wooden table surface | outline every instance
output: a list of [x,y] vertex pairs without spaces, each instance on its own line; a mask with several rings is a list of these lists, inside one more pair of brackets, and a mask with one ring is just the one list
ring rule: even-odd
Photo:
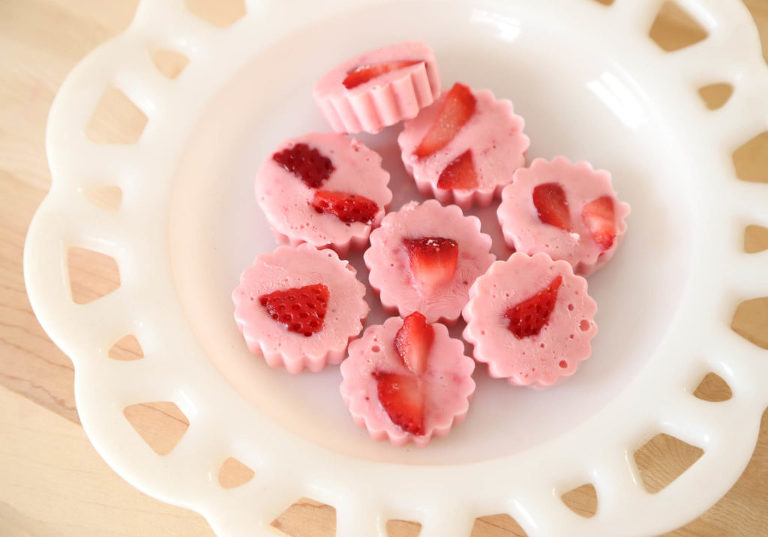
[[[31,311],[22,276],[22,249],[28,223],[51,183],[44,150],[45,118],[54,95],[68,71],[91,49],[128,26],[138,0],[0,0],[0,533],[3,537],[98,536],[138,537],[148,535],[212,536],[212,532],[200,515],[150,499],[121,480],[96,454],[81,429],[73,397],[73,370],[71,362],[45,335]],[[763,417],[757,450],[740,480],[721,501],[695,521],[666,535],[678,537],[756,537],[768,535],[768,412]],[[285,534],[301,537],[319,537],[333,534],[334,510],[304,499],[293,506],[273,524]],[[512,520],[502,516],[478,518],[473,537],[525,535]],[[696,33],[695,28],[673,13],[655,31],[673,42]],[[768,58],[768,0],[746,0],[763,34],[763,54]],[[168,416],[150,409],[137,417],[158,436],[167,430]],[[104,276],[95,270],[77,283],[86,293],[104,284]],[[412,524],[398,523],[391,527],[392,537],[414,536],[418,529]],[[575,508],[589,509],[590,498],[576,496]],[[230,14],[220,2],[215,15],[224,21]],[[754,149],[746,158],[758,160],[766,156]],[[191,4],[204,7],[206,0],[189,0]],[[110,130],[109,116],[100,127]],[[673,465],[675,460],[662,460],[661,465]]]

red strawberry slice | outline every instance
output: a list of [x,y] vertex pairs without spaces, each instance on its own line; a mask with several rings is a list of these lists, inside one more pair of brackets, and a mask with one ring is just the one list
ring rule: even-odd
[[319,213],[331,214],[348,224],[354,222],[370,223],[379,211],[378,205],[373,201],[363,196],[341,192],[327,191],[316,191],[311,204],[314,209]]
[[436,187],[449,190],[458,189],[475,189],[478,185],[478,176],[474,166],[471,150],[467,150],[447,165],[440,175]]
[[330,159],[326,157],[315,148],[311,148],[306,144],[300,143],[277,153],[273,154],[272,158],[286,170],[302,180],[309,188],[318,188],[331,174],[335,169]]
[[447,94],[441,109],[429,130],[414,153],[419,158],[423,158],[433,154],[447,145],[474,114],[476,106],[476,99],[468,86],[457,82]]
[[605,250],[609,249],[613,244],[616,237],[616,232],[615,213],[613,199],[609,196],[603,196],[584,205],[582,212],[582,220],[589,230],[593,240]]
[[284,325],[289,331],[302,334],[306,337],[318,332],[322,329],[329,298],[329,289],[323,284],[315,284],[296,288],[275,291],[259,297],[260,304],[265,307],[272,319]]
[[562,276],[558,275],[548,285],[533,296],[507,309],[505,316],[509,321],[508,329],[514,334],[517,339],[521,339],[539,334],[542,328],[546,326],[556,303],[558,291],[562,283]]
[[376,371],[371,374],[377,382],[378,399],[394,424],[406,432],[415,435],[424,435],[423,412],[424,398],[418,377]]
[[411,271],[417,281],[422,288],[431,291],[440,286],[450,282],[453,278],[456,270],[459,251],[457,242],[451,239],[439,237],[426,237],[417,239],[404,239],[403,241],[408,253]]
[[420,60],[413,60],[411,61],[398,61],[380,64],[360,66],[349,72],[342,83],[348,89],[352,89],[371,80],[387,73],[421,63],[424,63]]
[[538,212],[538,216],[541,222],[547,224],[560,228],[566,231],[571,231],[571,224],[568,203],[563,189],[561,185],[557,183],[544,183],[536,186],[533,191],[533,202]]
[[419,312],[413,312],[404,319],[402,327],[397,331],[394,342],[395,348],[404,365],[414,373],[420,375],[425,372],[427,364],[427,360],[434,338],[434,330],[432,326],[426,323],[426,317]]

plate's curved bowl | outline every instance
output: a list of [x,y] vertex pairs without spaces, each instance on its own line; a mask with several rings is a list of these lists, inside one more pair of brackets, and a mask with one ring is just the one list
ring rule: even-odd
[[[100,453],[123,477],[148,494],[201,512],[221,536],[267,534],[270,521],[293,500],[304,494],[337,507],[338,536],[386,535],[385,522],[394,518],[420,521],[424,537],[469,535],[474,516],[507,512],[531,535],[639,536],[661,533],[694,518],[721,497],[740,475],[754,448],[761,413],[768,403],[766,352],[737,336],[728,325],[739,301],[768,294],[765,255],[746,255],[739,242],[746,224],[768,225],[768,187],[736,180],[730,158],[733,148],[768,126],[768,70],[759,55],[758,35],[740,2],[689,0],[680,2],[708,28],[708,39],[674,54],[664,54],[646,35],[661,1],[618,0],[610,7],[585,0],[489,0],[393,3],[376,0],[303,3],[253,0],[245,17],[227,29],[215,29],[186,12],[182,0],[142,3],[132,27],[78,64],[59,91],[49,117],[47,148],[54,183],[30,226],[25,252],[25,276],[32,305],[47,333],[75,362],[77,405],[84,428]],[[298,131],[324,128],[310,102],[308,85],[325,68],[352,51],[404,38],[423,38],[435,47],[446,81],[459,77],[513,99],[533,141],[531,156],[586,158],[613,171],[618,190],[634,206],[629,235],[613,264],[589,282],[601,308],[595,356],[563,388],[537,393],[513,390],[483,377],[467,424],[423,451],[397,450],[370,442],[352,426],[337,396],[337,371],[292,378],[266,368],[243,352],[227,300],[239,269],[273,241],[251,209],[250,173],[273,143]],[[99,97],[110,84],[119,87],[150,119],[138,144],[106,147],[89,142],[82,133]],[[689,470],[656,495],[644,491],[631,453],[659,431],[700,447],[705,453]],[[190,428],[169,456],[157,456],[141,441],[121,412],[127,405],[152,401],[174,401],[190,419]],[[116,258],[122,281],[119,290],[86,306],[73,303],[67,283],[66,252],[71,245],[89,248]],[[181,50],[192,61],[177,80],[161,77],[146,52],[150,45]],[[563,491],[592,482],[600,500],[592,519],[580,518],[559,500]],[[232,455],[255,469],[255,478],[235,490],[223,490],[214,477],[219,464]],[[119,212],[102,211],[81,194],[84,181],[121,186],[125,197]],[[731,385],[732,399],[708,404],[691,393],[706,371],[715,371]],[[728,105],[715,112],[707,111],[694,94],[700,85],[726,80],[736,87]],[[133,363],[107,360],[107,351],[117,339],[132,331],[140,340],[146,357]],[[402,177],[394,206],[412,195]],[[249,375],[235,375],[229,363],[238,363]],[[345,28],[370,28],[364,37]]]

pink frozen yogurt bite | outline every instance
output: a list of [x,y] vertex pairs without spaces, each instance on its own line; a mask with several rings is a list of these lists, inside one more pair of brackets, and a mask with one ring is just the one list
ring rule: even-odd
[[441,324],[427,324],[423,315],[416,311],[404,319],[397,317],[390,318],[383,324],[368,327],[361,338],[352,342],[349,347],[349,356],[341,365],[342,382],[339,390],[356,423],[366,428],[374,440],[388,439],[397,446],[412,442],[420,447],[426,445],[431,438],[446,435],[452,426],[464,421],[475,386],[471,376],[474,369],[474,360],[464,355],[464,343],[449,336],[447,328]]
[[385,217],[380,227],[371,234],[371,245],[363,256],[369,271],[369,284],[378,293],[383,306],[389,312],[399,311],[402,316],[418,311],[425,315],[429,322],[440,321],[449,324],[455,323],[469,297],[469,289],[477,277],[484,273],[496,257],[490,253],[491,238],[480,231],[480,220],[473,216],[465,216],[459,207],[453,205],[445,207],[433,199],[420,204],[411,202]]
[[498,378],[506,378],[511,384],[538,387],[551,386],[563,377],[573,375],[581,361],[587,359],[591,352],[591,340],[598,330],[593,318],[597,310],[596,302],[587,294],[587,280],[574,274],[571,265],[564,261],[553,261],[548,255],[541,253],[531,256],[515,252],[508,260],[495,262],[483,276],[477,279],[470,292],[470,299],[462,313],[467,324],[463,334],[466,341],[474,345],[474,356],[476,360],[487,363],[490,376]]
[[242,332],[249,350],[255,354],[261,354],[270,366],[284,368],[291,373],[298,373],[306,369],[317,372],[328,364],[337,364],[343,359],[349,340],[359,334],[370,308],[364,299],[365,287],[356,277],[355,269],[330,249],[318,250],[306,244],[297,247],[281,246],[271,253],[258,256],[251,267],[244,271],[232,295],[235,307],[235,321]]
[[501,189],[512,181],[515,170],[524,165],[525,155],[530,143],[528,137],[523,134],[524,120],[514,113],[512,103],[507,100],[497,100],[489,90],[474,91],[464,84],[456,83],[451,90],[444,94],[431,106],[423,110],[415,119],[407,121],[398,138],[402,159],[407,171],[412,175],[419,190],[425,196],[432,196],[444,203],[455,203],[465,210],[473,205],[488,206]]
[[440,80],[434,53],[424,42],[409,41],[369,51],[345,61],[327,73],[317,81],[313,93],[314,98],[333,130],[340,133],[377,132],[401,120],[415,117],[422,108],[431,104],[440,93]]
[[564,157],[557,157],[551,162],[536,158],[529,168],[521,168],[515,174],[514,182],[504,188],[497,214],[507,244],[518,251],[532,255],[539,252],[547,253],[554,259],[563,259],[570,263],[577,274],[588,276],[612,258],[627,228],[625,220],[630,211],[629,205],[618,200],[611,184],[611,175],[606,170],[596,170],[587,162],[572,163]]
[[392,198],[392,194],[388,187],[389,173],[382,168],[380,156],[359,141],[331,133],[313,133],[285,141],[261,164],[255,183],[256,198],[278,239],[295,245],[306,242],[318,248],[331,247],[344,256],[350,248],[363,249],[367,243],[371,228],[379,224]]

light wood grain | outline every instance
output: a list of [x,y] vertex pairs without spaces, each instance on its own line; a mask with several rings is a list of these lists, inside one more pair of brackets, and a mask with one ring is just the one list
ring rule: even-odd
[[212,536],[207,523],[197,514],[164,504],[144,495],[123,481],[99,457],[78,425],[35,404],[25,397],[0,387],[0,510],[0,533],[3,537],[24,536],[32,537],[75,536],[81,537],[170,536]]
[[[50,183],[44,148],[44,130],[47,110],[64,76],[84,54],[127,26],[136,7],[136,0],[0,0],[0,385],[0,432],[0,533],[3,537],[184,535],[210,537],[212,532],[200,516],[146,497],[123,482],[99,459],[79,426],[72,391],[72,364],[48,339],[32,314],[24,289],[21,261],[24,236],[29,222]],[[768,522],[768,414],[764,414],[758,447],[743,477],[719,503],[695,521],[666,537],[756,537],[764,535]],[[333,508],[302,499],[274,523],[279,532],[296,537],[332,536],[336,518]],[[179,431],[179,417],[148,407],[135,409],[133,416],[149,437],[163,443],[165,431]],[[84,270],[76,286],[88,297],[110,285],[113,277],[100,265],[75,257],[73,263]],[[473,537],[523,536],[523,531],[507,516],[490,516],[477,520]],[[138,130],[141,117],[131,124],[129,110],[111,109],[94,124],[95,136],[131,136],[135,133],[116,130],[118,122]],[[647,462],[660,465],[662,476],[688,455],[683,451],[667,450],[655,445]],[[674,12],[658,31],[680,41],[698,30]],[[579,489],[567,498],[574,510],[587,514],[595,509],[588,489]],[[746,1],[764,35],[768,33],[768,0]],[[743,153],[751,177],[760,177],[758,166],[768,152],[757,145]],[[237,5],[222,8],[220,4],[242,4],[242,0],[220,0],[214,21],[222,26],[242,11]],[[417,524],[393,521],[389,526],[392,537],[416,536]],[[161,53],[157,56],[170,77],[176,75],[184,63]],[[764,231],[756,230],[747,240],[749,248],[758,249],[767,245]],[[114,351],[125,360],[139,355],[135,345]],[[194,9],[205,12],[213,2],[206,0],[192,0]],[[224,483],[239,483],[238,467],[234,464],[234,474],[222,477]],[[115,191],[93,194],[114,205]],[[702,388],[726,398],[715,383]],[[763,53],[768,59],[768,39],[763,40]]]

